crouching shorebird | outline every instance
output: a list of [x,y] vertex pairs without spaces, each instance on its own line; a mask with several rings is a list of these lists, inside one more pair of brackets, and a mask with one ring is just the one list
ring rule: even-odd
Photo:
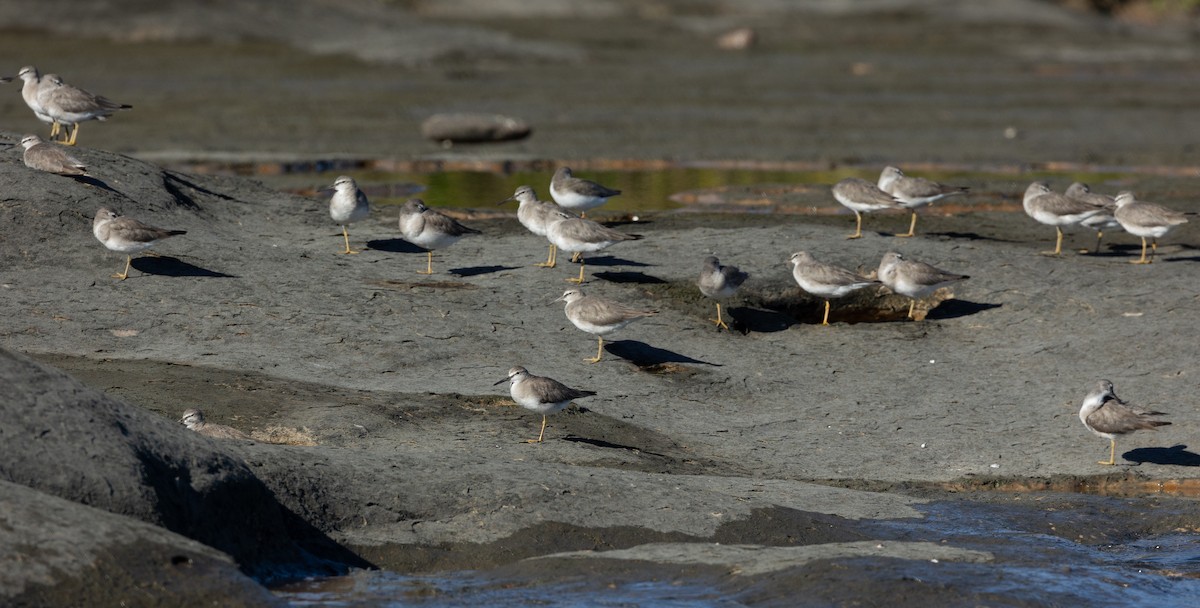
[[717,327],[729,330],[728,326],[723,320],[720,300],[730,298],[750,276],[735,266],[721,266],[717,257],[709,256],[704,260],[697,284],[702,294],[716,301],[717,318],[713,320]]
[[448,247],[464,236],[472,234],[481,234],[481,232],[463,225],[456,220],[427,207],[421,199],[408,199],[401,208],[399,220],[399,227],[404,238],[410,242],[427,250],[427,270],[418,274],[432,274],[432,250]]
[[1074,199],[1051,191],[1049,185],[1043,182],[1033,182],[1028,186],[1023,198],[1023,208],[1028,215],[1040,223],[1055,226],[1057,234],[1056,246],[1053,252],[1042,252],[1043,255],[1061,256],[1063,235],[1062,226],[1074,225],[1103,212],[1105,208],[1090,203]]
[[[1164,236],[1174,227],[1188,222],[1184,213],[1153,203],[1136,200],[1132,192],[1119,192],[1115,200],[1116,209],[1113,214],[1115,218],[1126,231],[1141,238],[1142,247],[1140,260],[1130,261],[1134,264],[1151,264],[1157,248],[1157,238]],[[1151,258],[1146,258],[1147,238],[1151,238]]]
[[[590,220],[573,216],[561,211],[556,211],[548,218],[547,237],[552,244],[561,250],[579,254],[598,251],[618,242],[641,239],[641,235],[632,235],[623,233]],[[580,269],[579,277],[565,280],[579,284],[583,283],[585,263],[581,255],[579,259]]]
[[605,336],[623,328],[636,320],[657,314],[657,310],[638,310],[617,302],[594,296],[587,296],[579,289],[569,289],[557,301],[565,301],[565,315],[578,329],[597,336],[598,346],[596,357],[584,360],[591,363],[595,363],[601,361]]
[[494,386],[506,382],[510,382],[509,388],[512,399],[520,406],[543,415],[539,437],[535,440],[525,440],[525,443],[542,443],[547,423],[547,416],[561,411],[567,407],[572,400],[597,394],[592,391],[573,389],[551,378],[532,375],[523,367],[518,366],[510,369],[506,378],[496,382]]
[[937,290],[958,281],[968,279],[969,276],[947,272],[926,263],[907,259],[897,252],[886,252],[882,258],[877,274],[880,281],[894,292],[910,298],[910,305],[907,317],[912,320],[916,301],[932,294]]
[[881,189],[875,184],[863,179],[851,177],[841,180],[832,187],[832,194],[839,203],[853,211],[856,217],[856,232],[845,238],[850,239],[861,238],[862,214],[882,210],[904,208],[900,201]]
[[185,230],[169,230],[151,226],[129,217],[125,217],[107,208],[100,208],[96,213],[93,223],[93,235],[110,250],[127,254],[127,263],[123,273],[111,275],[114,279],[126,280],[131,266],[132,254],[146,250],[161,240],[171,236],[187,234]]
[[949,196],[964,194],[970,190],[966,187],[948,186],[923,178],[906,176],[899,168],[889,166],[882,171],[878,183],[878,188],[892,196],[900,202],[903,207],[910,209],[912,214],[909,233],[903,234],[897,234],[898,237],[915,237],[915,227],[917,220],[917,208],[930,204]]
[[27,135],[21,139],[21,144],[24,149],[23,156],[23,162],[28,167],[40,171],[66,176],[87,176],[86,164],[63,150],[61,146],[45,142],[38,135]]
[[586,211],[602,205],[610,198],[621,194],[620,190],[611,189],[589,180],[574,177],[569,167],[560,167],[552,177],[550,188],[551,195],[555,202],[565,209],[580,213],[582,217],[586,217]]
[[179,422],[191,430],[208,437],[219,439],[228,439],[253,441],[252,437],[230,426],[211,423],[206,422],[202,411],[195,409],[188,409],[183,414]]
[[[526,184],[517,188],[513,196],[496,204],[500,205],[516,200],[519,206],[517,211],[518,221],[532,233],[538,236],[546,237],[549,223],[553,214],[562,212],[571,217],[575,217],[553,202],[539,200],[533,188]],[[554,243],[549,243],[548,260],[535,266],[552,268],[556,266],[556,247]]]
[[56,135],[58,125],[70,131],[65,143],[71,146],[75,146],[80,123],[90,120],[105,121],[117,111],[131,109],[130,105],[119,103],[66,83],[58,75],[48,74],[42,77],[38,92],[37,101],[43,111],[54,121],[51,136]]
[[1115,442],[1116,436],[1130,433],[1137,430],[1150,429],[1171,424],[1167,421],[1153,419],[1150,417],[1166,415],[1162,412],[1146,411],[1132,407],[1115,395],[1113,384],[1107,380],[1101,380],[1095,389],[1086,396],[1079,411],[1079,417],[1087,429],[1099,436],[1110,440],[1110,457],[1108,461],[1098,461],[1103,465],[1115,465]]
[[347,225],[366,219],[369,215],[370,210],[368,198],[358,187],[354,179],[347,176],[339,176],[332,186],[334,193],[329,202],[329,211],[332,219],[342,227],[345,245],[344,254],[357,254],[361,252],[350,249]]
[[830,300],[843,297],[859,289],[879,284],[878,282],[861,276],[846,269],[816,261],[809,253],[802,251],[793,254],[789,260],[793,267],[793,277],[802,290],[810,294],[824,299],[824,311],[822,325],[829,325],[828,320],[830,308]]

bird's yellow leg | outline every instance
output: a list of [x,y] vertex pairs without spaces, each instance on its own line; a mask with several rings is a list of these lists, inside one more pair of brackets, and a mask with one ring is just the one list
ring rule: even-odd
[[554,268],[554,259],[555,245],[551,243],[549,246],[548,255],[547,261],[543,263],[538,263],[534,266],[541,267]]
[[427,251],[427,271],[417,271],[418,274],[432,275],[432,250]]
[[896,235],[898,237],[904,238],[911,237],[915,237],[915,226],[917,222],[917,213],[914,209],[911,213],[911,219],[909,233]]
[[1146,264],[1151,263],[1146,256],[1146,250],[1147,246],[1145,237],[1141,237],[1142,245],[1141,256],[1139,260],[1131,261],[1130,264]]
[[60,130],[60,124],[56,121],[51,122],[51,128],[50,139],[53,140],[56,138]]
[[120,280],[124,280],[128,277],[128,273],[130,269],[131,265],[131,256],[127,256],[127,264],[125,268],[123,273],[111,275],[111,278],[116,278]]
[[345,250],[341,253],[346,254],[357,254],[361,252],[352,250],[349,245],[348,237],[348,233],[347,229],[345,225],[343,225],[343,232],[345,243]]
[[600,361],[602,356],[602,350],[604,342],[603,337],[598,337],[598,345],[597,354],[595,358],[589,358],[584,360],[590,363],[596,363]]
[[1056,248],[1052,251],[1045,251],[1041,252],[1041,255],[1052,256],[1059,256],[1061,253],[1061,246],[1063,238],[1063,233],[1060,227],[1056,226]]
[[582,252],[574,252],[570,260],[573,263],[577,263],[581,260]]
[[723,328],[729,330],[728,325],[723,321],[722,317],[721,306],[720,302],[716,302],[717,317],[716,319],[710,319],[710,321],[713,321],[718,328]]
[[[1090,253],[1098,254],[1100,247],[1103,234],[1102,230],[1097,230],[1097,240],[1094,251]],[[1085,249],[1081,249],[1078,253],[1084,254],[1089,253],[1089,251]]]
[[908,311],[908,315],[907,315],[909,319],[914,319],[913,314],[914,312],[916,299],[910,301],[910,307]]
[[861,229],[862,217],[860,213],[856,210],[854,211],[856,218],[856,232],[853,234],[846,237],[846,239],[856,239],[861,238]]
[[72,128],[70,134],[69,138],[66,142],[66,145],[71,146],[76,146],[76,140],[79,128],[79,124],[75,123]]
[[829,325],[828,320],[829,313],[830,309],[830,302],[826,299],[825,303],[823,320],[821,325]]
[[543,441],[544,433],[547,423],[547,417],[543,414],[543,421],[541,426],[541,430],[539,436],[536,440],[525,440],[525,443],[540,443]]
[[1151,254],[1149,258],[1149,263],[1153,263],[1152,262],[1157,250],[1157,242],[1156,238],[1152,238],[1151,243]]
[[1107,461],[1098,461],[1098,464],[1111,466],[1115,464],[1115,439],[1110,439],[1110,459]]
[[584,273],[585,265],[581,261],[580,266],[580,272],[578,278],[569,278],[565,281],[578,284],[582,284],[584,281]]

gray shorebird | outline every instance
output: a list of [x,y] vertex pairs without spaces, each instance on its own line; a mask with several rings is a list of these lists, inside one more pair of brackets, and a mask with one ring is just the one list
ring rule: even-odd
[[905,259],[899,252],[886,252],[883,257],[878,269],[877,276],[882,283],[894,292],[906,296],[911,300],[907,318],[912,319],[916,301],[932,294],[937,290],[956,282],[970,278],[966,275],[950,273],[923,262]]
[[427,207],[421,199],[408,199],[400,209],[399,227],[406,240],[427,250],[427,270],[418,274],[432,274],[432,250],[448,247],[464,236],[472,234],[481,234],[481,232],[463,225],[456,220]]
[[80,123],[90,120],[105,121],[117,111],[131,109],[131,105],[119,103],[66,83],[56,75],[49,74],[44,76],[38,90],[38,102],[46,114],[64,129],[69,129],[70,133],[65,145],[75,146]]
[[898,237],[915,237],[915,227],[917,220],[917,208],[930,204],[949,196],[964,194],[970,190],[966,187],[948,186],[927,179],[916,177],[909,177],[896,167],[888,166],[881,173],[878,183],[878,188],[891,195],[900,202],[902,206],[911,210],[912,215],[909,232],[905,234],[897,234]]
[[171,236],[187,234],[185,230],[169,230],[151,226],[129,217],[121,216],[114,211],[107,208],[100,208],[96,213],[93,223],[93,235],[110,250],[125,253],[127,257],[127,263],[123,273],[112,275],[112,278],[123,280],[127,279],[131,264],[132,254],[146,250],[161,240]]
[[191,430],[210,438],[255,441],[252,437],[230,426],[206,422],[202,411],[195,409],[188,409],[183,414],[179,422]]
[[54,139],[58,132],[59,126],[49,115],[38,101],[38,97],[42,86],[43,77],[35,66],[25,66],[20,69],[17,76],[23,81],[21,93],[23,99],[27,105],[34,113],[37,118],[51,127],[50,139]]
[[1150,429],[1171,424],[1167,421],[1153,419],[1150,417],[1166,415],[1160,412],[1142,410],[1132,407],[1115,395],[1113,384],[1107,380],[1100,380],[1096,388],[1085,397],[1079,412],[1079,417],[1087,429],[1097,435],[1110,440],[1110,457],[1108,461],[1098,461],[1103,465],[1115,465],[1115,440],[1117,436],[1130,433],[1137,430]]
[[697,284],[702,294],[716,301],[717,319],[712,319],[718,328],[730,329],[723,320],[720,300],[730,298],[750,276],[735,266],[722,266],[716,256],[709,256],[703,262]]
[[609,188],[589,180],[574,177],[569,167],[559,167],[552,178],[550,188],[551,195],[555,202],[563,208],[573,212],[579,212],[582,217],[586,217],[586,211],[602,205],[610,198],[619,195],[622,191]]
[[862,214],[887,209],[899,209],[904,207],[896,198],[880,189],[877,185],[863,179],[852,177],[837,182],[832,188],[832,194],[839,203],[853,211],[856,217],[856,232],[845,238],[850,239],[861,238]]
[[573,389],[551,378],[532,375],[523,367],[518,366],[510,369],[506,378],[496,382],[494,386],[506,382],[510,383],[509,389],[512,399],[521,407],[541,414],[543,419],[537,440],[525,440],[525,443],[542,443],[547,423],[547,416],[561,411],[567,407],[572,400],[595,395],[593,391]]
[[[641,239],[641,236],[626,234],[602,225],[594,221],[572,216],[560,210],[548,215],[547,239],[560,250],[581,254],[598,251],[618,242]],[[579,284],[584,282],[585,259],[579,255],[580,271],[578,279],[571,278],[565,280]]]
[[[1097,240],[1093,253],[1099,253],[1104,231],[1116,228],[1121,228],[1120,224],[1113,215],[1116,207],[1114,197],[1092,192],[1087,184],[1080,182],[1074,182],[1064,192],[1065,196],[1072,199],[1102,208],[1100,212],[1081,221],[1080,224],[1097,232]],[[1086,250],[1081,250],[1081,253],[1086,253]]]
[[617,302],[594,296],[586,296],[580,289],[569,289],[557,301],[565,301],[565,315],[577,328],[598,337],[598,347],[596,357],[584,360],[594,364],[601,360],[604,341],[603,337],[623,328],[636,320],[657,314],[656,310],[638,310]]
[[[519,186],[513,196],[496,204],[500,205],[513,201],[517,201],[519,206],[517,212],[519,222],[532,233],[538,236],[546,237],[551,215],[558,211],[573,217],[571,213],[567,212],[558,205],[552,202],[539,200],[533,188],[527,185]],[[549,243],[548,260],[535,266],[552,268],[556,266],[556,255],[557,249],[554,243]]]
[[66,176],[87,176],[86,165],[81,161],[64,151],[61,146],[43,141],[38,135],[27,135],[21,139],[21,144],[24,149],[23,156],[23,162],[28,167],[40,171]]
[[1023,198],[1023,208],[1030,217],[1043,224],[1055,226],[1057,235],[1055,251],[1041,253],[1044,255],[1060,256],[1063,237],[1062,227],[1077,224],[1093,216],[1103,212],[1103,208],[1053,192],[1045,182],[1033,182],[1028,186]]
[[342,226],[345,245],[344,254],[357,254],[361,252],[350,249],[347,225],[366,219],[369,215],[370,210],[368,198],[358,187],[354,179],[347,176],[339,176],[332,186],[334,193],[329,202],[329,211],[333,221]]
[[[1157,239],[1165,235],[1174,227],[1188,222],[1184,213],[1150,202],[1137,201],[1131,192],[1124,191],[1116,195],[1114,217],[1126,231],[1141,238],[1142,247],[1140,259],[1130,263],[1137,264],[1151,264],[1157,248]],[[1151,258],[1146,258],[1147,238],[1151,238]]]
[[828,320],[831,299],[841,298],[859,289],[879,284],[878,282],[861,276],[844,268],[819,262],[805,251],[793,253],[788,262],[793,266],[793,277],[797,283],[805,292],[824,299],[824,312],[822,325],[829,325]]

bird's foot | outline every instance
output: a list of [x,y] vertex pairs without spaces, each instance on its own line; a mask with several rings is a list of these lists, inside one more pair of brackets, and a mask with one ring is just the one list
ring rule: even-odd
[[716,327],[725,329],[726,330],[730,330],[729,326],[721,319],[709,319],[710,322],[713,322]]

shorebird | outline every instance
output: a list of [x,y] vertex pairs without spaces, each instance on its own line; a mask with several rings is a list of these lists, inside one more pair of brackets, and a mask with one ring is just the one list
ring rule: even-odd
[[[1064,193],[1066,197],[1102,208],[1102,211],[1081,221],[1081,225],[1097,231],[1097,240],[1094,252],[1098,254],[1104,231],[1113,228],[1121,228],[1120,224],[1113,215],[1116,207],[1114,197],[1092,192],[1087,184],[1080,182],[1073,182]],[[1081,253],[1086,253],[1086,250],[1081,250]]]
[[506,378],[496,382],[493,386],[510,381],[509,391],[513,400],[522,407],[541,414],[543,419],[539,436],[536,440],[525,440],[525,443],[542,443],[548,415],[561,411],[567,407],[572,400],[597,394],[592,391],[573,389],[551,378],[532,375],[523,367],[518,366],[510,369]]
[[1132,407],[1116,396],[1111,382],[1107,380],[1100,380],[1096,388],[1085,397],[1079,412],[1079,418],[1090,431],[1099,436],[1110,440],[1110,457],[1108,461],[1098,461],[1103,465],[1115,465],[1115,440],[1117,435],[1121,435],[1144,429],[1153,429],[1157,427],[1172,424],[1168,421],[1154,420],[1149,417],[1166,415],[1162,412],[1146,411]]
[[365,219],[369,216],[369,202],[366,196],[358,187],[354,179],[347,176],[339,176],[331,187],[335,190],[329,202],[329,211],[332,219],[342,227],[345,244],[344,254],[357,254],[361,252],[350,249],[347,225]]
[[830,300],[846,296],[856,290],[878,284],[878,282],[861,276],[843,268],[818,262],[807,252],[801,251],[793,254],[789,260],[793,267],[793,277],[803,290],[815,296],[823,298],[825,303],[822,325],[829,325],[828,320],[830,308]]
[[114,211],[107,208],[100,208],[96,213],[93,223],[93,235],[110,250],[127,254],[127,263],[123,273],[112,275],[112,278],[123,280],[127,278],[131,264],[132,254],[148,249],[161,240],[171,236],[187,234],[185,230],[169,230],[150,226],[130,217],[121,216]]
[[837,182],[832,188],[832,194],[839,203],[853,211],[856,217],[856,232],[845,238],[850,239],[861,238],[862,213],[867,213],[887,209],[898,209],[904,207],[896,198],[880,189],[877,185],[859,178],[851,177]]
[[621,329],[639,319],[657,314],[657,310],[638,310],[617,302],[594,296],[585,296],[581,290],[571,288],[555,301],[565,301],[565,315],[578,329],[598,336],[598,348],[596,358],[584,359],[592,364],[601,361],[604,336]]
[[550,188],[551,196],[558,205],[570,211],[579,211],[582,217],[586,217],[586,211],[604,204],[610,198],[621,194],[620,190],[611,189],[589,180],[574,177],[569,167],[560,167],[552,177]]
[[698,280],[698,287],[702,294],[716,301],[717,318],[713,320],[718,328],[729,329],[728,325],[723,321],[720,300],[725,299],[732,296],[748,278],[749,274],[733,266],[721,266],[717,257],[709,256],[704,260]]
[[408,199],[401,208],[399,220],[399,227],[406,240],[427,250],[427,270],[418,274],[432,274],[432,251],[452,245],[465,235],[482,233],[466,226],[453,219],[427,207],[421,199]]
[[[579,254],[598,251],[618,242],[641,239],[641,235],[630,235],[612,229],[590,220],[573,216],[563,211],[548,213],[546,238],[559,249]],[[584,271],[585,263],[581,254],[579,258],[580,270],[578,279],[570,278],[566,281],[581,284],[584,280]]]
[[66,153],[60,146],[46,142],[36,135],[27,135],[21,139],[21,144],[24,149],[23,156],[23,162],[27,167],[41,171],[66,176],[88,176],[85,164],[73,156]]
[[878,183],[879,189],[891,195],[900,202],[902,206],[911,210],[912,215],[909,232],[905,234],[897,234],[898,237],[915,237],[915,225],[917,221],[917,215],[916,208],[935,202],[945,197],[967,193],[970,188],[964,187],[948,186],[922,178],[906,176],[901,170],[895,167],[888,166],[881,173]]
[[[527,185],[519,186],[513,196],[496,204],[501,205],[515,200],[519,204],[517,214],[519,222],[532,233],[538,236],[546,237],[551,214],[558,212],[566,213],[568,216],[575,217],[553,202],[538,200],[536,193],[533,188]],[[535,266],[552,268],[556,266],[556,246],[550,242],[547,261]]]
[[202,411],[195,409],[187,409],[179,421],[189,429],[205,436],[218,439],[228,439],[253,441],[252,437],[234,428],[229,426],[206,422]]
[[1042,252],[1043,255],[1060,255],[1063,236],[1062,226],[1076,224],[1086,219],[1103,212],[1103,207],[1069,198],[1064,195],[1052,192],[1045,182],[1033,182],[1028,186],[1023,199],[1023,206],[1026,214],[1040,223],[1055,226],[1057,234],[1056,246],[1053,252]]
[[59,131],[59,124],[47,114],[38,99],[42,85],[43,77],[35,66],[25,66],[20,69],[17,76],[23,81],[21,93],[24,101],[39,120],[51,126],[50,138],[53,139]]
[[[58,75],[47,74],[42,80],[38,90],[38,103],[46,114],[56,123],[71,131],[65,143],[71,146],[75,146],[80,123],[89,120],[103,121],[119,110],[132,109],[131,105],[119,103],[66,83]],[[52,136],[56,134],[52,127]]]
[[899,252],[886,252],[882,258],[877,274],[880,281],[894,292],[906,296],[911,300],[907,318],[912,319],[916,301],[934,293],[937,289],[971,277],[945,271],[923,262],[905,259]]
[[[1164,236],[1174,227],[1188,222],[1184,213],[1153,203],[1135,200],[1133,193],[1125,191],[1118,193],[1115,199],[1116,210],[1114,212],[1114,217],[1126,231],[1141,238],[1142,247],[1140,260],[1130,262],[1136,264],[1151,264],[1157,248],[1157,238]],[[1146,240],[1151,237],[1151,257],[1146,259]]]

